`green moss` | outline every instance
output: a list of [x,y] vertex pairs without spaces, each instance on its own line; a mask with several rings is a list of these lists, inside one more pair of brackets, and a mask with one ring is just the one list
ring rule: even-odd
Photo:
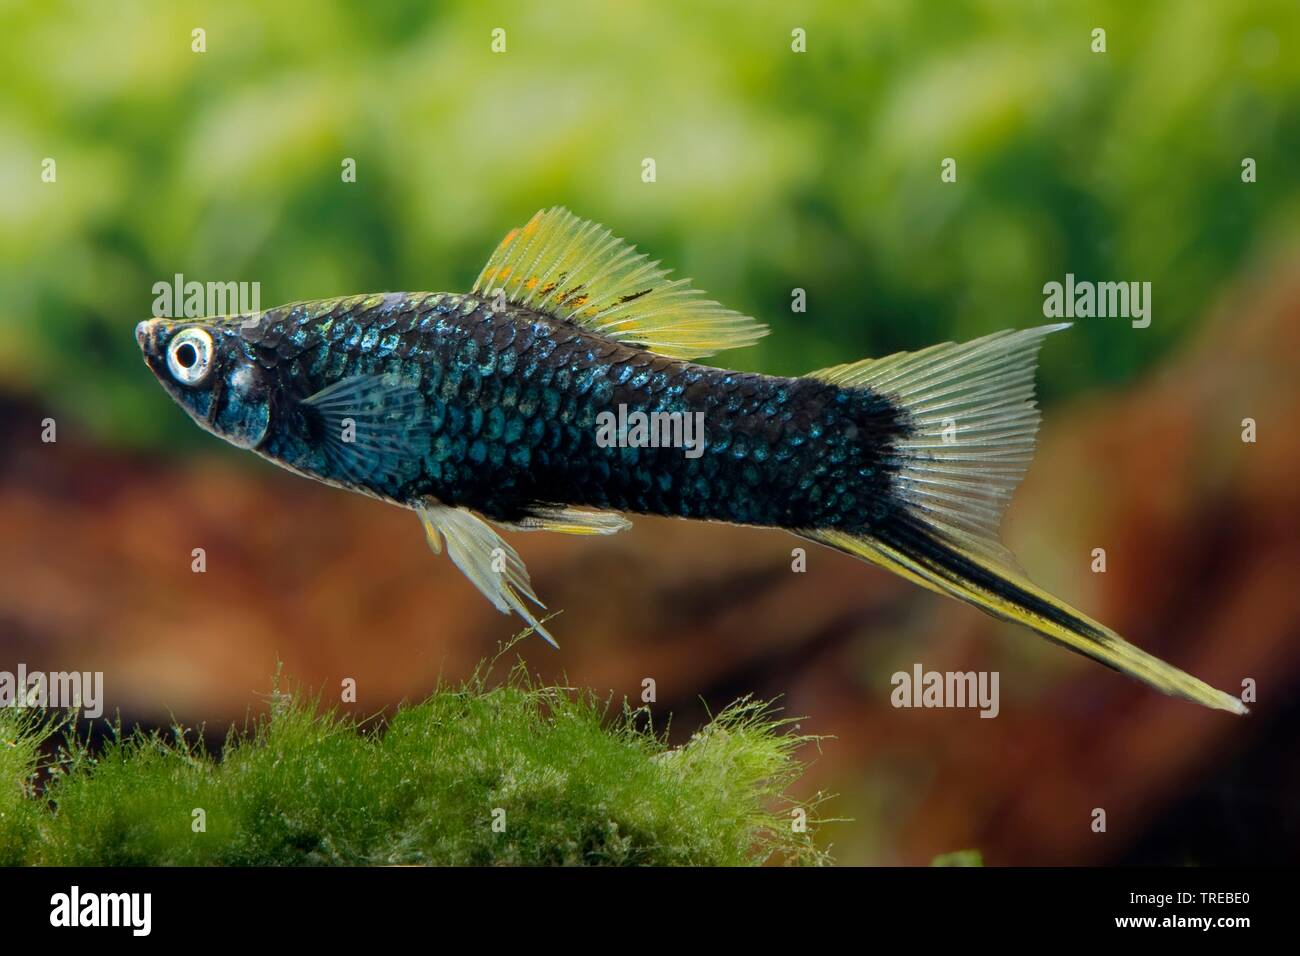
[[36,839],[42,816],[39,803],[35,798],[35,778],[41,747],[49,731],[42,725],[8,709],[0,709],[0,866],[17,865],[26,859],[28,849]]
[[[230,735],[219,761],[205,751],[193,733],[120,733],[93,755],[74,725],[24,711],[0,710],[0,862],[59,865],[563,864],[738,865],[778,861],[804,864],[826,862],[809,833],[795,831],[796,806],[782,795],[802,771],[794,750],[810,738],[793,735],[767,705],[745,699],[726,709],[681,747],[672,748],[650,726],[647,710],[612,709],[588,691],[534,686],[519,666],[503,685],[488,688],[484,669],[465,685],[439,689],[423,703],[401,707],[384,728],[366,727],[301,695],[275,693],[269,715]],[[39,766],[42,741],[56,732],[64,743],[44,768]],[[206,830],[195,833],[196,811],[201,811]],[[46,775],[45,786],[36,788],[38,769]],[[812,820],[816,806],[803,805]]]
[[947,853],[936,856],[931,862],[931,867],[983,867],[983,860],[980,851],[973,849],[966,849]]

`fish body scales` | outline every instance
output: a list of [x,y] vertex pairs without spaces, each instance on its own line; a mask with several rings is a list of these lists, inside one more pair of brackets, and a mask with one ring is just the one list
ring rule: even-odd
[[[418,446],[419,470],[390,483],[377,475],[366,491],[403,503],[429,495],[447,504],[468,506],[502,522],[520,521],[537,502],[780,527],[859,527],[878,519],[887,507],[888,443],[901,427],[896,408],[879,396],[818,381],[721,370],[635,348],[526,308],[495,308],[492,301],[473,295],[404,293],[296,304],[241,322],[241,335],[250,358],[279,378],[284,395],[306,396],[358,375],[389,376],[413,386],[422,395],[427,436]],[[631,442],[600,440],[602,412],[625,422],[639,412],[650,422],[687,422],[701,425],[698,454],[683,446],[652,447]],[[260,453],[346,484],[292,419],[272,424]]]

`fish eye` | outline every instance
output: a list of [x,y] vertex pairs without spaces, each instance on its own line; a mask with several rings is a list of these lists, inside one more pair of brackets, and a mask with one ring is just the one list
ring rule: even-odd
[[197,385],[205,379],[210,369],[213,346],[213,342],[209,333],[202,328],[192,327],[179,332],[168,346],[167,362],[170,373],[179,382],[186,385]]

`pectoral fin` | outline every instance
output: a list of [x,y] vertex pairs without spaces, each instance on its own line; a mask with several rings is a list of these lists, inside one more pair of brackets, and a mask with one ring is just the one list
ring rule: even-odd
[[530,625],[534,631],[555,648],[559,646],[528,608],[523,599],[527,598],[539,607],[545,608],[532,589],[526,567],[512,547],[485,521],[466,509],[447,506],[430,499],[424,499],[412,505],[423,525],[429,545],[435,553],[440,553],[445,538],[450,559],[502,614],[516,613]]
[[421,460],[428,447],[430,431],[425,412],[425,399],[418,389],[405,385],[392,376],[358,375],[341,380],[301,400],[302,406],[319,421],[320,435],[327,458],[340,477],[372,487],[386,483],[397,483],[418,473]]

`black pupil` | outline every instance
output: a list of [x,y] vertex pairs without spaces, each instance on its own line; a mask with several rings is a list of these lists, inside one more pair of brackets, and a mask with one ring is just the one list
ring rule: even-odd
[[197,362],[198,356],[195,348],[192,344],[184,343],[178,347],[176,354],[176,360],[179,365],[184,368],[190,368]]

